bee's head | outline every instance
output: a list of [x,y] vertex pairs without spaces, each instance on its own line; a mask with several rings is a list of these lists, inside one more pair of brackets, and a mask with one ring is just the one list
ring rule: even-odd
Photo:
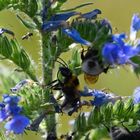
[[62,76],[67,77],[71,77],[72,73],[70,69],[66,67],[59,67],[59,70],[62,75]]

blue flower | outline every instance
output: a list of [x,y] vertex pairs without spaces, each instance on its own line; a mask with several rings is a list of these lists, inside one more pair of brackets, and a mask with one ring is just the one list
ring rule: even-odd
[[82,38],[78,32],[73,28],[72,29],[68,28],[67,29],[63,29],[62,31],[76,42],[77,42],[84,45],[91,46],[91,42],[88,41]]
[[135,40],[136,38],[136,34],[138,30],[139,32],[140,28],[140,19],[139,14],[134,14],[131,21],[130,32],[130,38],[131,40]]
[[108,43],[104,44],[102,51],[102,55],[105,61],[110,64],[113,65],[115,64],[120,65],[127,64],[125,63],[133,64],[130,59],[135,56],[138,55],[139,55],[140,51],[140,46],[134,47],[129,45],[124,42],[124,40],[126,37],[126,35],[124,34],[119,34],[121,35],[116,35],[115,37],[115,35],[111,38],[113,38],[113,42],[112,43]]
[[131,27],[134,28],[132,29],[136,31],[140,30],[140,19],[139,14],[134,14],[132,18]]
[[92,90],[91,90],[85,87],[84,90],[85,91],[80,92],[80,95],[85,97],[88,96],[86,97],[91,96],[93,97],[93,100],[90,100],[90,103],[95,106],[99,107],[109,102],[116,103],[114,102],[118,100],[122,98],[120,96],[116,96],[115,94],[108,93],[108,94],[104,92],[101,90],[94,90],[96,89]]
[[95,98],[92,100],[91,99],[91,104],[98,107],[103,105],[104,104],[109,103],[107,102],[112,102],[113,104],[116,100],[120,99],[120,96],[116,96],[113,94],[108,94],[102,91],[98,90],[93,90],[92,93],[94,95],[91,95]]
[[[26,117],[22,115],[21,114],[22,109],[19,105],[18,107],[19,100],[20,102],[20,97],[18,96],[11,96],[7,94],[4,94],[3,97],[3,101],[4,102],[0,103],[0,122],[7,120],[8,121],[5,125],[5,128],[9,131],[11,131],[15,133],[16,134],[24,133],[23,132],[25,128],[26,128],[29,123],[29,119]],[[22,83],[24,83],[23,81]]]
[[99,9],[96,9],[92,11],[84,14],[81,14],[81,17],[87,19],[93,19],[97,18],[97,15],[102,13],[101,12]]
[[16,134],[22,134],[23,133],[25,128],[29,125],[29,119],[27,117],[20,115],[15,115],[17,116],[13,116],[13,118],[5,124],[5,128],[9,131],[11,131],[15,133]]
[[135,88],[135,89],[133,93],[133,100],[134,104],[136,104],[140,103],[140,87],[139,87]]
[[75,14],[80,14],[77,12],[65,12],[67,13],[57,14],[53,15],[50,19],[49,21],[43,21],[42,27],[42,31],[46,32],[45,31],[51,32],[49,31],[54,31],[61,27],[65,27],[65,29],[68,25],[69,24],[65,21],[67,20],[72,16],[77,15]]
[[67,23],[65,21],[59,20],[61,21],[57,20],[59,21],[50,21],[44,22],[42,26],[42,30],[46,32],[47,30],[47,32],[54,31],[61,27],[67,27]]

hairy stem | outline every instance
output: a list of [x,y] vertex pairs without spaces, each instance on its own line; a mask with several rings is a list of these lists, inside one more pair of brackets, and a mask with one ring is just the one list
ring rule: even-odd
[[[43,41],[42,48],[42,65],[43,63],[42,67],[43,79],[43,84],[46,85],[51,81],[52,81],[52,73],[54,66],[54,61],[53,61],[49,52],[50,49],[48,44],[49,40],[49,35],[43,34],[42,35],[42,43]],[[56,125],[55,114],[50,114],[52,115],[47,115],[46,119],[45,117],[46,122],[47,130],[46,130],[49,136],[49,134],[52,134],[56,136]],[[46,102],[50,102],[50,95],[48,95],[48,91],[47,93],[46,89],[44,89],[44,94],[46,97],[45,96]],[[53,57],[55,57],[54,55]]]

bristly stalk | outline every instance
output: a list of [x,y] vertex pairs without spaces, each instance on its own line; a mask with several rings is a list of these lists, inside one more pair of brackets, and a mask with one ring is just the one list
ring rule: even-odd
[[[53,59],[52,61],[50,57],[52,56],[48,55],[48,49],[49,51],[47,43],[48,39],[48,35],[42,33],[42,65],[43,81],[43,85],[47,85],[51,80],[52,82],[52,71],[54,66],[54,62]],[[47,130],[46,130],[49,136],[49,134],[57,135],[56,134],[56,125],[55,114],[50,114],[52,115],[47,115],[45,119],[46,121]],[[45,96],[46,102],[49,102],[50,98],[49,100],[50,95],[48,95],[48,91],[47,93],[46,89],[44,89],[44,94],[46,97]]]

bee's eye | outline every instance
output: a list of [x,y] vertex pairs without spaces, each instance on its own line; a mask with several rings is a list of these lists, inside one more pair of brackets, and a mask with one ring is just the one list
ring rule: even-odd
[[60,67],[59,69],[62,75],[66,77],[67,77],[72,75],[72,73],[69,68],[65,67]]

